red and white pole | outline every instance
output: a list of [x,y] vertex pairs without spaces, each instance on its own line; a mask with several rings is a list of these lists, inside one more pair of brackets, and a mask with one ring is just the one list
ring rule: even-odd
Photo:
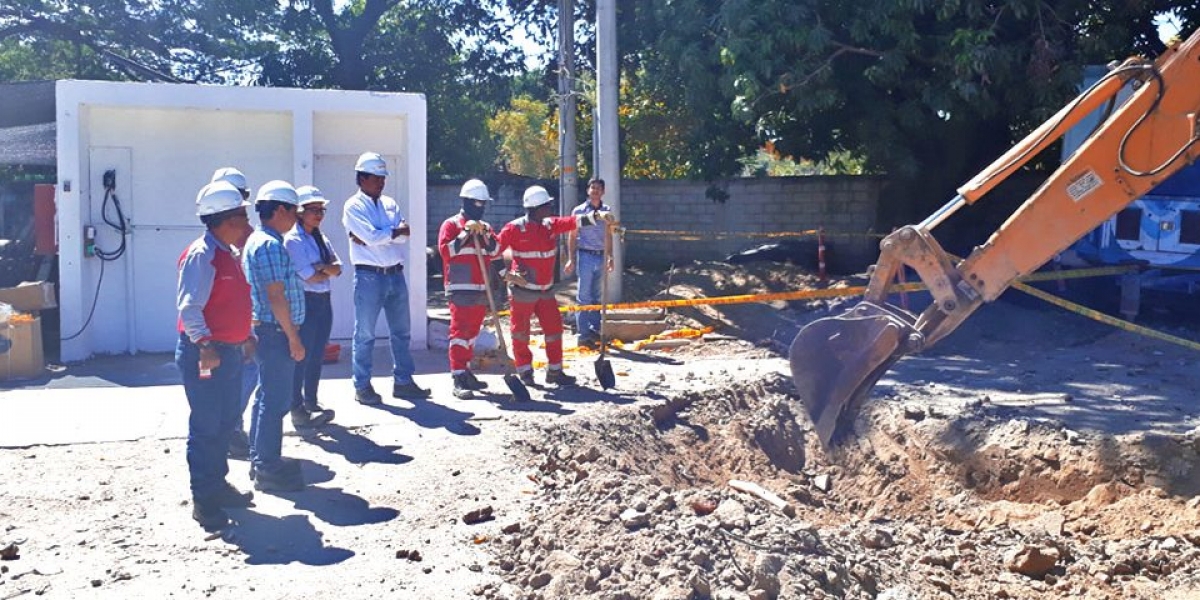
[[824,239],[824,229],[823,226],[818,228],[818,270],[819,280],[823,283],[827,281],[826,263],[825,254],[826,249]]

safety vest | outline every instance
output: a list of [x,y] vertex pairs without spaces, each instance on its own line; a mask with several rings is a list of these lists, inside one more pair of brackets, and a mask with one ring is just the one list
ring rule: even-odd
[[[464,291],[474,291],[483,292],[485,288],[484,274],[480,271],[476,248],[472,236],[462,235],[467,220],[461,212],[445,220],[440,227],[438,238],[438,249],[442,259],[444,287],[447,292]],[[482,243],[482,250],[485,264],[500,256],[499,248],[494,233],[488,232]]]
[[556,237],[577,229],[578,219],[574,217],[550,217],[540,222],[532,221],[525,217],[521,217],[506,224],[498,236],[500,251],[511,248],[512,260],[511,269],[520,274],[528,283],[522,288],[537,291],[545,291],[552,287],[554,280],[557,245]]

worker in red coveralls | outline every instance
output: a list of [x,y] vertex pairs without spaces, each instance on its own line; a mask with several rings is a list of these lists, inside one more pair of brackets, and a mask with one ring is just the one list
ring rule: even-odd
[[562,358],[563,354],[562,340],[563,322],[552,290],[557,250],[556,237],[575,230],[579,227],[605,223],[610,227],[616,226],[615,216],[607,210],[563,217],[553,215],[552,199],[542,186],[532,186],[525,191],[522,202],[526,215],[507,223],[499,233],[500,252],[511,248],[512,262],[504,277],[509,285],[511,304],[511,333],[515,361],[521,381],[528,385],[535,385],[532,367],[532,355],[529,348],[531,315],[536,315],[544,334],[548,361],[546,383],[561,386],[575,385],[575,378],[563,372]]
[[490,226],[483,218],[487,203],[492,201],[486,184],[477,179],[471,179],[462,186],[460,193],[462,208],[459,213],[445,220],[439,229],[438,246],[443,265],[444,287],[449,300],[450,320],[448,353],[453,385],[453,396],[462,399],[472,398],[474,391],[486,390],[487,385],[476,377],[470,369],[476,339],[489,308],[485,278],[480,269],[477,249],[482,252],[485,265],[499,257],[497,240]]

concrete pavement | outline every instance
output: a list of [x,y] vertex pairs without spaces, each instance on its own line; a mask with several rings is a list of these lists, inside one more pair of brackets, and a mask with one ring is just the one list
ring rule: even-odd
[[[187,437],[188,406],[171,354],[155,354],[98,357],[82,363],[49,369],[41,379],[19,382],[0,382],[0,448],[121,441],[148,438],[162,439]],[[337,411],[336,423],[347,428],[379,424],[396,418],[391,413],[355,403],[350,374],[350,350],[344,341],[339,363],[324,365],[320,396],[322,404]],[[470,413],[479,420],[497,417],[503,409],[495,395],[465,401],[453,399],[444,350],[414,352],[419,385],[432,389],[435,401],[453,400],[456,408]],[[411,403],[391,398],[390,351],[382,341],[375,346],[373,385],[388,405],[417,410]],[[494,392],[507,392],[498,372],[480,374]],[[285,419],[285,432],[291,432],[290,420]]]

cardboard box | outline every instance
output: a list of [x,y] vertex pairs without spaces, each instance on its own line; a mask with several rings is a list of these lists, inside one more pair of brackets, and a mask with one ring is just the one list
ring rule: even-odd
[[55,294],[55,284],[51,282],[24,282],[15,287],[7,288],[0,288],[0,302],[8,304],[18,311],[28,312],[56,307]]
[[0,380],[37,378],[44,372],[44,358],[40,317],[14,314],[6,323],[0,324]]

